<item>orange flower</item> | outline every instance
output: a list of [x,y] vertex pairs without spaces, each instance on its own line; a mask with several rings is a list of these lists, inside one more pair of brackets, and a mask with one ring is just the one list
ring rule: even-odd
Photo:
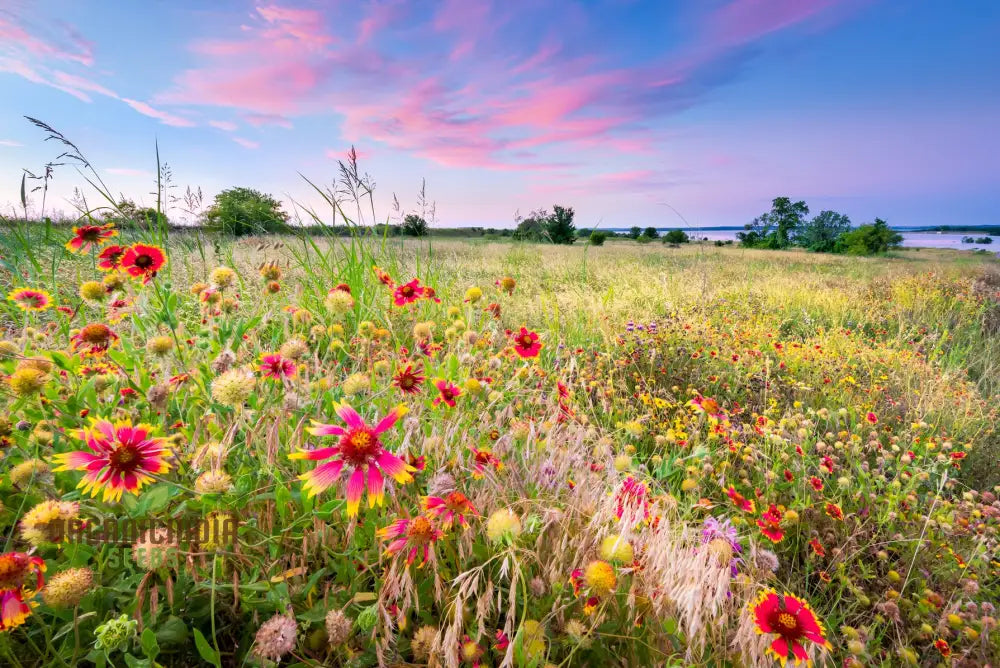
[[77,226],[73,227],[74,237],[64,245],[71,252],[85,253],[93,247],[100,247],[109,239],[117,235],[118,233],[113,224],[107,224],[103,225],[91,225]]
[[148,283],[167,262],[167,257],[163,249],[156,246],[141,244],[135,244],[125,250],[119,265],[131,276],[135,278],[142,278],[143,285]]
[[767,651],[772,654],[784,665],[791,658],[796,665],[804,661],[808,663],[810,658],[803,641],[809,641],[830,650],[832,647],[825,637],[825,629],[806,602],[788,593],[780,596],[773,589],[764,591],[751,606],[757,633],[762,634],[777,634]]

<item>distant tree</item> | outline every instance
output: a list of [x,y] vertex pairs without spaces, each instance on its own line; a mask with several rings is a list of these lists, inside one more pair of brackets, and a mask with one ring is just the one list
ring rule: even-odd
[[874,223],[866,224],[842,234],[837,240],[836,252],[854,255],[872,255],[885,253],[892,249],[897,248],[903,241],[902,235],[891,229],[883,219],[876,218]]
[[289,216],[281,209],[281,204],[270,195],[246,187],[237,187],[222,191],[216,196],[213,204],[206,213],[206,226],[214,230],[239,236],[259,233],[276,232],[284,229]]
[[659,237],[659,232],[654,226],[650,226],[645,228],[642,235],[650,239],[655,239]]
[[850,231],[851,225],[849,217],[833,211],[824,210],[800,229],[795,238],[797,244],[815,252],[834,252],[837,240],[842,234]]
[[427,236],[429,228],[428,224],[424,218],[416,214],[411,213],[405,216],[402,226],[403,233],[408,236],[419,237]]
[[961,241],[965,244],[972,244],[976,242],[975,238],[971,236],[964,236]]
[[589,243],[594,246],[602,246],[607,238],[607,233],[599,231],[594,231],[590,233],[589,239]]
[[515,216],[515,220],[517,227],[513,233],[513,237],[518,240],[535,242],[543,240],[549,215],[547,211],[543,209],[538,209],[529,213],[528,217]]
[[577,238],[588,238],[591,234],[593,230],[589,228],[577,228],[576,233]]
[[793,202],[787,197],[779,197],[772,200],[772,210],[756,218],[745,226],[745,231],[736,234],[742,245],[750,247],[763,247],[775,249],[786,248],[792,244],[796,232],[802,225],[809,212],[809,208],[804,201]]
[[115,205],[115,207],[104,212],[102,217],[108,222],[112,222],[121,228],[139,227],[145,229],[169,225],[169,220],[165,213],[154,208],[137,206],[132,200],[123,199]]
[[663,240],[664,243],[672,243],[676,244],[687,243],[690,241],[689,236],[682,230],[677,229],[675,230],[671,230],[664,235]]
[[983,236],[975,239],[975,243],[978,244],[988,245],[993,243],[992,237],[988,236]]
[[629,229],[627,236],[632,239],[638,239],[642,234],[642,230],[639,226],[634,226]]
[[575,228],[573,221],[575,213],[571,207],[567,208],[559,205],[553,205],[553,211],[546,223],[546,232],[550,241],[556,244],[573,244],[576,239]]

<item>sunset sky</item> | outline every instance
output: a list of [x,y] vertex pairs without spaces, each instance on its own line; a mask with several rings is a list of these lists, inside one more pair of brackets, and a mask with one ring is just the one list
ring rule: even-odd
[[[514,212],[560,204],[576,208],[578,227],[678,226],[677,210],[694,226],[739,225],[760,214],[778,194],[807,200],[813,211],[835,208],[859,223],[880,215],[894,225],[1000,224],[1000,3],[984,0],[585,0],[303,1],[276,4],[239,1],[112,2],[93,0],[0,0],[0,202],[6,215],[17,202],[22,167],[37,172],[60,151],[22,116],[41,118],[77,143],[113,191],[147,204],[153,202],[156,141],[179,186],[200,186],[209,197],[227,186],[246,185],[314,206],[318,199],[299,174],[328,185],[336,175],[336,162],[353,143],[376,184],[376,207],[387,217],[394,192],[406,209],[413,209],[422,177],[437,208],[439,226],[511,226]],[[56,169],[48,209],[68,211],[71,188],[86,183],[72,168]]]

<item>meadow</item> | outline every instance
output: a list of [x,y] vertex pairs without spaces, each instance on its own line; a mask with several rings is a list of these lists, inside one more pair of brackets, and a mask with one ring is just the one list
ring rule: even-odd
[[[0,230],[2,445],[0,592],[0,660],[6,665],[246,666],[763,666],[804,662],[832,666],[982,666],[1000,659],[995,603],[1000,597],[1000,479],[996,397],[1000,389],[1000,264],[991,256],[923,249],[866,258],[695,245],[678,248],[611,239],[604,246],[294,234],[236,238],[197,232],[48,226],[8,220]],[[127,542],[107,538],[108,519],[141,527]],[[173,531],[171,523],[193,520],[196,532]]]

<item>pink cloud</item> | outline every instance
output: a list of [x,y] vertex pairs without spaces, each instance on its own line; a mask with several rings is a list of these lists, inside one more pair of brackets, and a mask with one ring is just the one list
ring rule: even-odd
[[292,122],[285,116],[278,114],[248,113],[243,116],[244,120],[255,127],[259,127],[267,125],[273,125],[288,129],[293,127]]
[[45,23],[46,30],[49,34],[44,37],[39,36],[40,30],[29,30],[24,24],[17,21],[13,15],[4,13],[0,17],[0,44],[8,51],[20,49],[29,53],[38,58],[52,58],[58,60],[73,61],[86,66],[94,65],[93,46],[81,37],[73,28],[62,22],[57,21]]
[[243,148],[254,149],[259,148],[259,143],[257,142],[240,137],[232,137],[233,141],[241,146],[245,147]]
[[147,103],[126,98],[120,100],[132,108],[142,114],[156,119],[167,125],[177,127],[194,127],[196,123],[186,118],[182,117],[154,108]]
[[257,13],[274,28],[264,33],[266,37],[274,39],[290,38],[300,44],[313,49],[321,49],[333,41],[332,37],[326,32],[324,15],[320,11],[300,9],[276,5],[257,7]]
[[210,126],[226,132],[231,132],[236,130],[238,126],[234,122],[224,121],[211,120],[207,123]]

